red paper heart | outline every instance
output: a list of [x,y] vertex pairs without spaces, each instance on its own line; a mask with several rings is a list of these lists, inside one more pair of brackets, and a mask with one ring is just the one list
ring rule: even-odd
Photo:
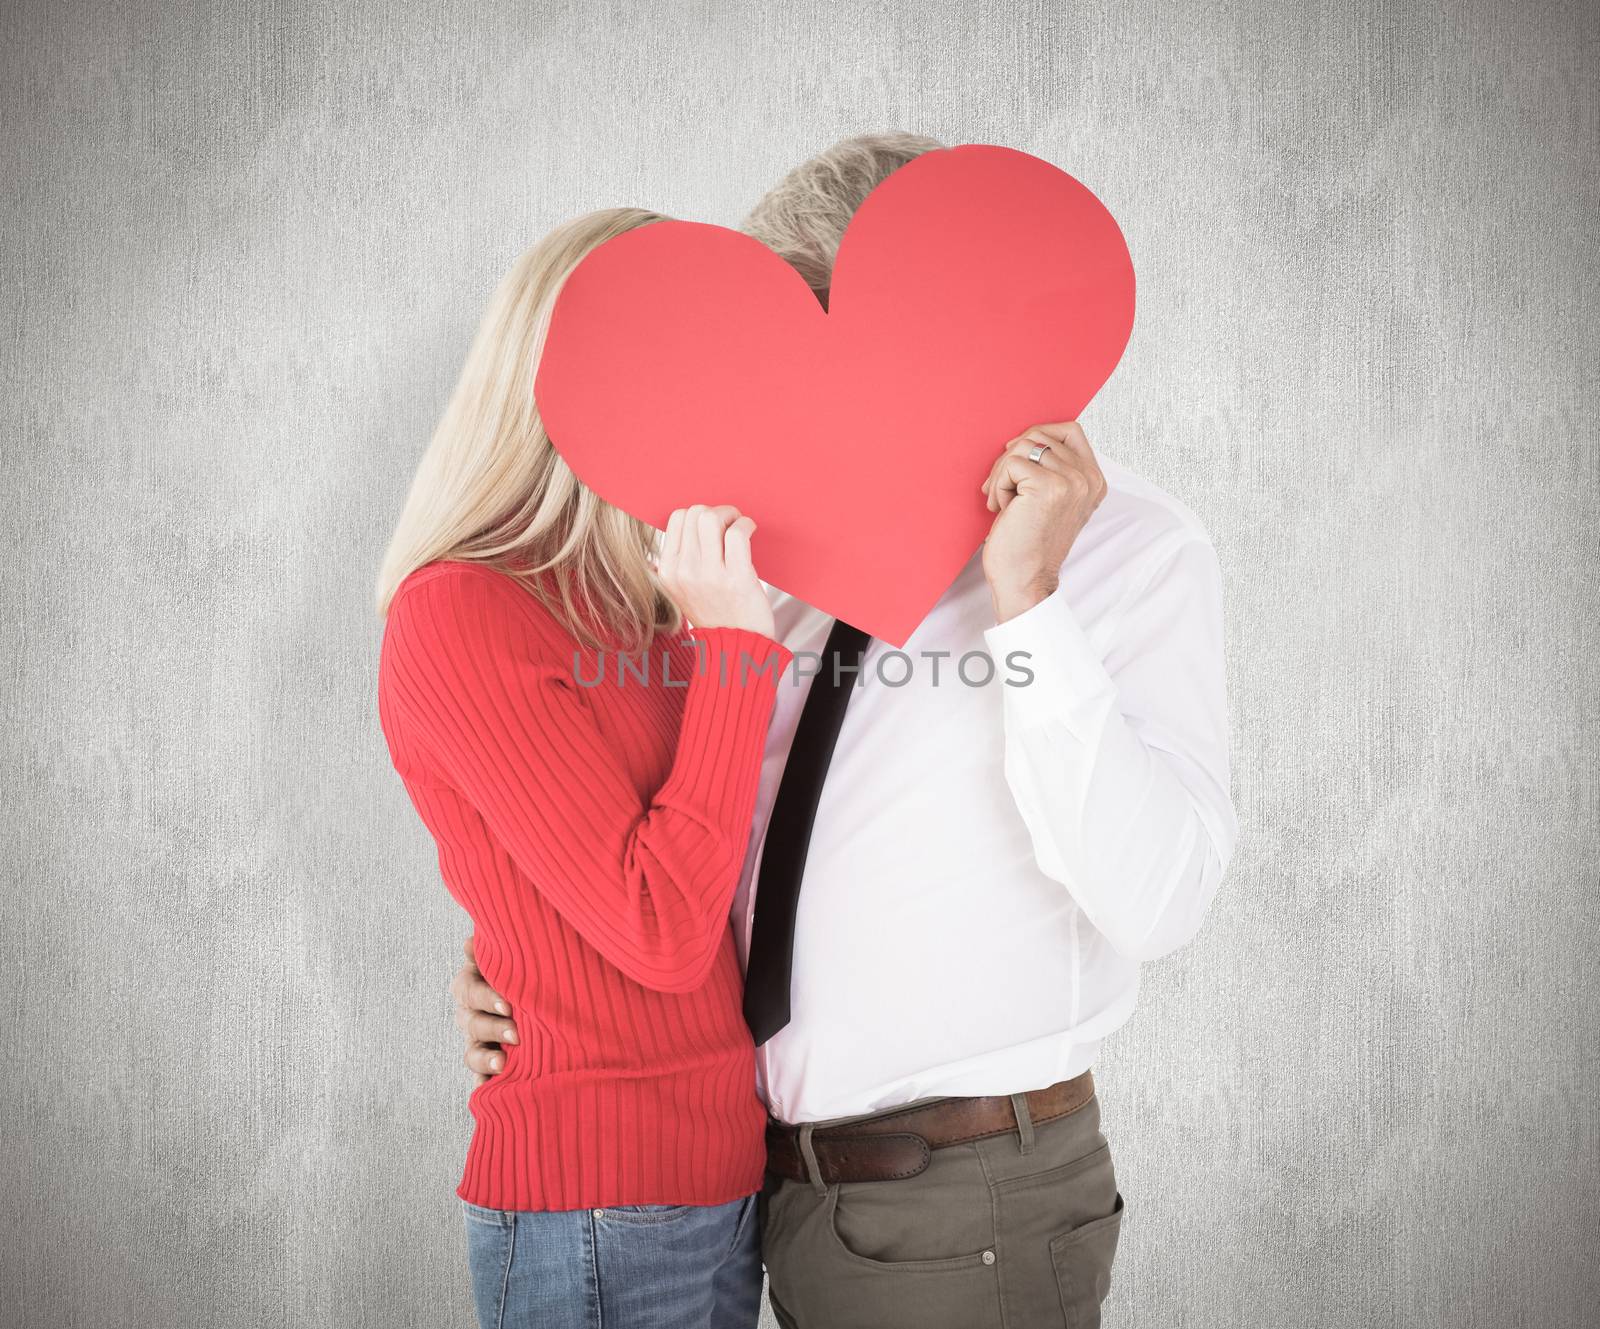
[[1124,238],[1110,213],[1084,185],[1045,161],[999,146],[967,146],[927,153],[890,175],[857,210],[837,254],[827,313],[794,270],[758,241],[722,227],[682,222],[655,223],[610,240],[581,261],[557,300],[535,387],[547,431],[578,476],[607,501],[660,528],[672,509],[694,503],[733,503],[757,521],[756,567],[768,582],[897,646],[903,644],[985,537],[992,519],[978,489],[1001,445],[1034,423],[1076,419],[1117,364],[1132,328],[1135,278]]

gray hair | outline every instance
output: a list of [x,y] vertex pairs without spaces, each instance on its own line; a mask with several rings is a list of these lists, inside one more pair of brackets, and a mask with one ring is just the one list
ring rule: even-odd
[[741,229],[775,251],[796,269],[825,304],[837,249],[850,219],[869,193],[895,170],[925,152],[945,147],[937,139],[901,132],[846,138],[799,165],[763,197],[742,223]]

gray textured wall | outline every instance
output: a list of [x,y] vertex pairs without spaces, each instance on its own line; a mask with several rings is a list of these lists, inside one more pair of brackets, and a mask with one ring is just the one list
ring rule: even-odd
[[1041,153],[1090,181],[1124,222],[1141,276],[1141,313],[1128,358],[1086,418],[1092,439],[1188,500],[1213,530],[1226,569],[1241,852],[1205,935],[1148,976],[1141,1012],[1102,1057],[1103,1101],[1131,1210],[1112,1305],[1120,1326],[1577,1326],[1600,1317],[1597,779],[1597,217],[1597,10],[1587,4],[1130,2],[1113,6],[630,2],[450,6],[431,1],[97,6],[29,0],[0,17],[0,279],[3,805],[0,1319],[6,1326],[468,1325],[455,1179],[469,1119],[444,988],[464,930],[383,750],[373,716],[372,567],[488,290],[519,249],[569,213],[624,201],[730,222],[790,164],[844,133],[892,126]]

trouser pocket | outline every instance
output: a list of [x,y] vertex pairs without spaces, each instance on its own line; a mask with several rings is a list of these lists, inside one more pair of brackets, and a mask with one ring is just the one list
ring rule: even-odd
[[771,1299],[781,1309],[780,1322],[811,1329],[1001,1329],[992,1224],[982,1174],[970,1152],[966,1158],[943,1158],[923,1176],[906,1180],[835,1185],[820,1197],[807,1182],[769,1181],[763,1235]]
[[462,1207],[467,1239],[469,1270],[475,1313],[481,1329],[499,1329],[503,1322],[514,1248],[515,1216],[512,1212],[491,1209],[463,1202]]
[[[1099,1324],[1098,1308],[1106,1293],[1122,1205],[1109,1148],[1098,1135],[1063,1142],[1056,1132],[1041,1133],[1041,1148],[1025,1156],[1002,1144],[991,1145],[989,1161],[997,1176],[992,1189],[997,1226],[998,1258],[1006,1329],[1026,1329]],[[1055,1164],[1038,1171],[1028,1170],[1034,1159]],[[1085,1154],[1069,1157],[1085,1144],[1092,1146]],[[1066,1153],[1067,1162],[1054,1162]]]
[[1105,1217],[1060,1234],[1049,1243],[1067,1329],[1098,1329],[1101,1323],[1101,1307],[1110,1292],[1112,1271],[1124,1212],[1124,1201],[1119,1192],[1115,1198],[1113,1212]]

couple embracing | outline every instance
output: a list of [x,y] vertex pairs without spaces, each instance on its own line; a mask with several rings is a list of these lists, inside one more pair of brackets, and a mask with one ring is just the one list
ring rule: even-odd
[[[889,680],[873,666],[883,644],[760,582],[759,515],[708,503],[674,513],[661,533],[604,502],[574,476],[543,430],[532,392],[545,329],[560,285],[587,252],[658,215],[619,208],[564,224],[521,258],[496,293],[409,494],[381,573],[380,717],[394,764],[438,848],[442,877],[475,928],[454,989],[478,1084],[461,1196],[475,1306],[482,1326],[750,1329],[757,1321],[764,1262],[774,1314],[789,1329],[1098,1325],[1124,1213],[1090,1071],[1100,1042],[1132,1014],[1140,963],[1173,951],[1196,933],[1233,849],[1218,563],[1202,524],[1175,499],[1094,451],[1076,422],[1046,422],[996,446],[980,493],[993,518],[988,538],[905,645],[913,667]],[[849,139],[801,166],[760,202],[743,227],[794,266],[826,305],[832,261],[852,212],[889,173],[939,143],[902,134]],[[974,653],[1026,663],[1025,678],[992,669],[985,687],[954,677],[954,662]],[[633,652],[668,666],[640,680],[606,668],[606,657]],[[916,467],[916,439],[884,440]]]

